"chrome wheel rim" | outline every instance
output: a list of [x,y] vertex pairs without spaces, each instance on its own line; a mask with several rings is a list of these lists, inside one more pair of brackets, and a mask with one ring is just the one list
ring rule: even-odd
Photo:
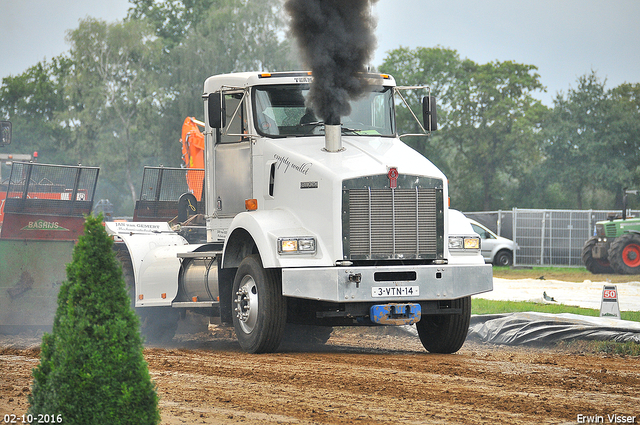
[[258,317],[258,292],[256,283],[252,276],[248,275],[243,277],[238,290],[236,293],[235,304],[236,305],[235,310],[239,325],[242,331],[247,334],[251,333],[254,329],[257,323]]

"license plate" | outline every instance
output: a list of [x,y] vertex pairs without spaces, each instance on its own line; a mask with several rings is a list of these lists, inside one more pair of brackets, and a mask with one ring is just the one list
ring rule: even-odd
[[372,287],[372,297],[404,297],[419,296],[419,286],[394,286],[390,287]]

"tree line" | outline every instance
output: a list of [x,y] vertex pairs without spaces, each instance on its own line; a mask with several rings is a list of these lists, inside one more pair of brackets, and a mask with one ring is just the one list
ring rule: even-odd
[[[102,167],[97,198],[109,198],[120,215],[130,215],[139,189],[143,165],[180,165],[180,128],[186,116],[202,117],[202,85],[210,75],[241,71],[279,71],[300,69],[300,62],[288,32],[280,0],[132,0],[128,15],[122,22],[107,22],[91,18],[82,19],[77,28],[67,32],[69,52],[33,66],[21,74],[3,78],[0,88],[0,117],[13,121],[14,137],[10,148],[14,153],[38,151],[41,162],[95,165]],[[430,137],[407,137],[402,139],[434,162],[449,177],[452,208],[469,211],[521,208],[611,209],[621,207],[622,188],[640,188],[640,83],[629,83],[610,89],[598,74],[589,71],[553,99],[553,107],[544,106],[535,96],[544,90],[536,66],[509,61],[480,64],[461,57],[454,49],[439,47],[399,48],[388,52],[377,70],[393,75],[399,85],[429,85],[438,102],[439,130]],[[397,104],[398,133],[418,133],[417,125],[404,104]],[[423,92],[415,90],[403,94],[417,112]]]
[[[407,142],[428,157],[446,173],[450,180],[452,206],[465,211],[474,211],[519,208],[606,209],[621,208],[623,188],[638,188],[640,173],[640,83],[624,84],[612,89],[593,70],[579,77],[566,93],[557,93],[550,108],[544,105],[534,96],[544,90],[535,66],[515,63],[511,61],[477,64],[470,60],[460,58],[456,51],[439,47],[410,49],[402,47],[388,53],[380,69],[395,76],[401,84],[428,84],[439,100],[439,119],[442,129],[429,138],[415,138]],[[400,129],[415,131],[405,110],[400,108]],[[418,96],[412,101],[418,105]]]

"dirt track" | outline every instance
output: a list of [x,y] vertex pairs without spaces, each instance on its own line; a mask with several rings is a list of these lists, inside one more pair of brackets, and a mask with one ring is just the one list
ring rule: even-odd
[[[610,423],[607,415],[635,416],[635,423],[640,423],[640,358],[598,355],[585,355],[545,348],[500,347],[469,342],[456,355],[433,355],[425,352],[416,338],[401,334],[389,335],[353,329],[335,330],[327,346],[301,349],[289,348],[270,355],[249,355],[241,352],[234,340],[226,337],[211,338],[205,334],[184,335],[177,337],[172,348],[147,347],[144,354],[158,387],[163,424],[287,424],[381,424],[385,423],[466,424],[578,423],[579,416],[602,416],[603,423]],[[21,415],[26,412],[31,380],[31,369],[38,364],[38,339],[2,336],[0,342],[0,425],[5,414]]]

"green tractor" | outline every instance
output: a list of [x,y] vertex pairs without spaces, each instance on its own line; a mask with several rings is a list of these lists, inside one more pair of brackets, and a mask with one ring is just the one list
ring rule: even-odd
[[640,218],[626,218],[627,194],[638,194],[638,190],[624,190],[622,216],[609,215],[608,220],[596,223],[596,235],[586,241],[582,251],[582,260],[588,270],[595,274],[606,273],[629,274],[640,274]]

